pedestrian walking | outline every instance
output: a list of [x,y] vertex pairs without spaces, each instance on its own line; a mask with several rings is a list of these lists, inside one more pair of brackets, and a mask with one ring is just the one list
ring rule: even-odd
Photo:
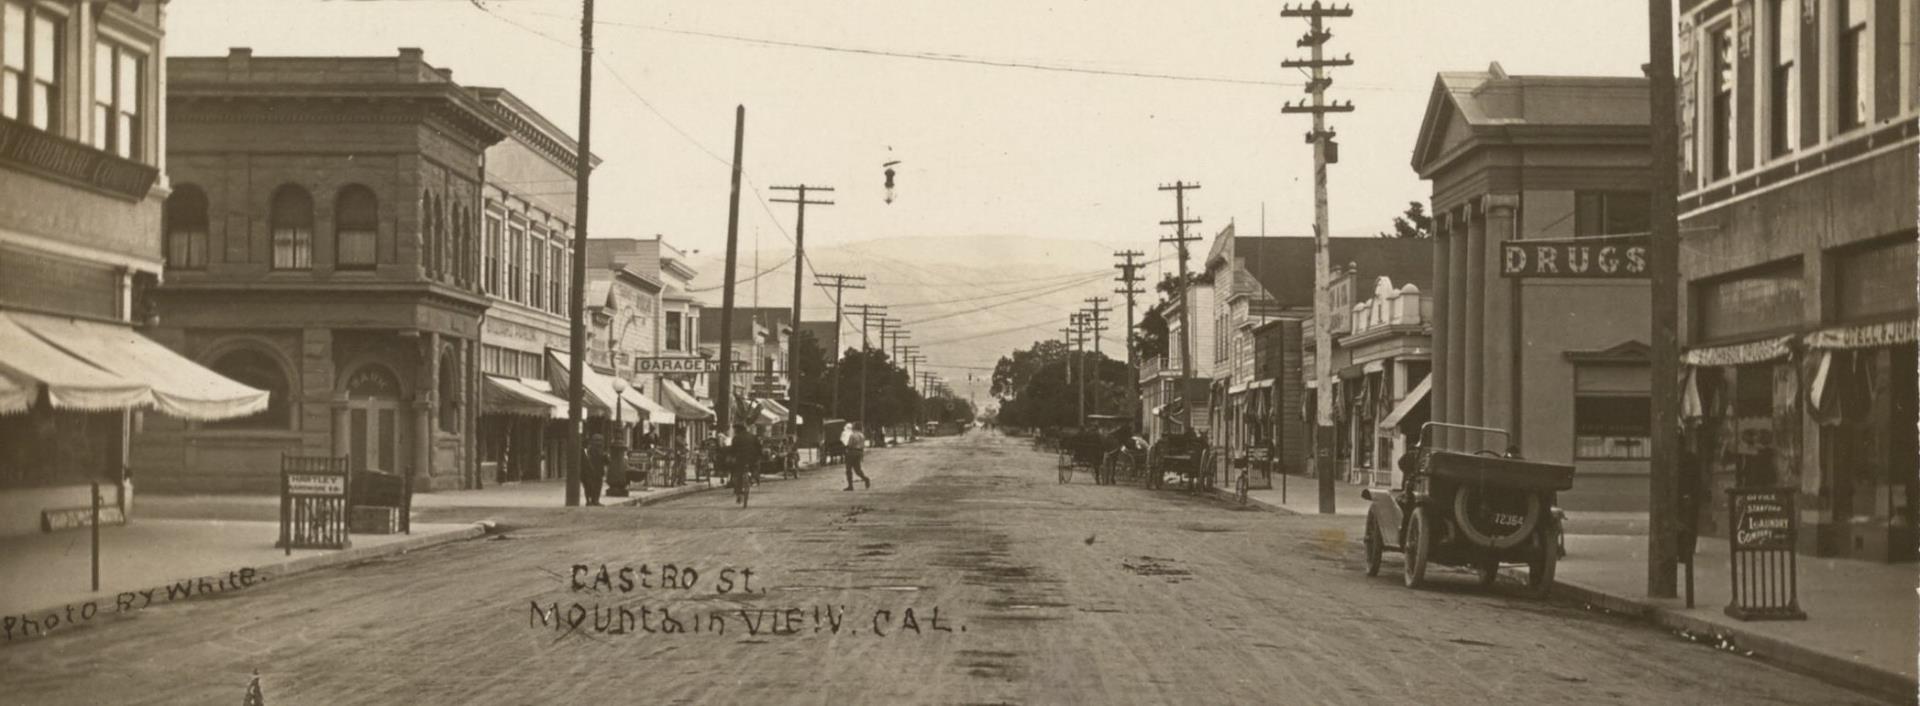
[[580,478],[586,499],[586,506],[600,506],[601,487],[609,462],[604,436],[595,434],[590,437]]
[[845,462],[847,485],[843,490],[849,491],[853,490],[853,480],[856,474],[867,489],[871,487],[870,479],[863,473],[862,461],[867,441],[858,423],[848,424],[842,435],[841,441],[845,449]]

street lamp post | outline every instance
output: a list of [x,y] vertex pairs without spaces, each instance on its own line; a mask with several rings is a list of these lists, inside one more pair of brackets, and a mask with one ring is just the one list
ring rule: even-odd
[[612,384],[615,391],[615,422],[611,436],[609,450],[609,467],[607,471],[607,497],[629,497],[628,488],[629,482],[626,470],[626,453],[628,436],[623,423],[624,394],[630,387],[628,382],[616,374],[613,378]]

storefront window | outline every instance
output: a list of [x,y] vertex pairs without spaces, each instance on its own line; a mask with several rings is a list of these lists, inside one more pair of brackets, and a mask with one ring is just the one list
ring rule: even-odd
[[1575,434],[1575,458],[1580,459],[1646,459],[1650,457],[1651,404],[1649,397],[1642,395],[1582,395],[1575,398],[1574,422]]
[[271,356],[255,349],[242,349],[227,353],[216,359],[208,368],[234,381],[269,393],[267,409],[249,417],[205,423],[204,429],[288,429],[291,421],[288,381],[280,366]]
[[1798,258],[1787,262],[1763,267],[1696,284],[1694,293],[1696,338],[1700,341],[1716,341],[1796,328],[1803,320],[1801,267]]
[[1878,318],[1915,311],[1914,284],[1916,280],[1916,243],[1912,234],[1906,234],[1894,240],[1878,242],[1837,253],[1834,257],[1835,276],[1836,313],[1841,321],[1853,321]]

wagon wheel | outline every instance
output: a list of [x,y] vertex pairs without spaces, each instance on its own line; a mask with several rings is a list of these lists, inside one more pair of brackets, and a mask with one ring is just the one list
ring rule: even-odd
[[1403,542],[1403,581],[1408,588],[1420,588],[1425,582],[1425,573],[1432,549],[1432,530],[1427,510],[1424,506],[1414,508],[1409,515],[1407,523],[1406,536]]
[[1367,577],[1377,576],[1381,567],[1384,550],[1384,542],[1376,520],[1370,514],[1364,536],[1364,542],[1367,570]]
[[1557,521],[1547,521],[1536,534],[1533,548],[1533,555],[1530,560],[1527,584],[1530,592],[1537,598],[1544,598],[1548,596],[1553,585],[1557,561],[1560,551],[1560,529]]

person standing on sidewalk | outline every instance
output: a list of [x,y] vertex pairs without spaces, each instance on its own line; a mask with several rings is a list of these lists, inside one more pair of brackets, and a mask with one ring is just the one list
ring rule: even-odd
[[586,500],[586,506],[600,506],[601,487],[609,461],[603,435],[594,434],[589,441],[580,478]]
[[857,473],[866,488],[871,488],[870,479],[863,473],[862,461],[867,441],[858,423],[850,423],[843,432],[841,440],[845,450],[845,461],[847,485],[843,490],[849,491],[853,490],[853,479]]

